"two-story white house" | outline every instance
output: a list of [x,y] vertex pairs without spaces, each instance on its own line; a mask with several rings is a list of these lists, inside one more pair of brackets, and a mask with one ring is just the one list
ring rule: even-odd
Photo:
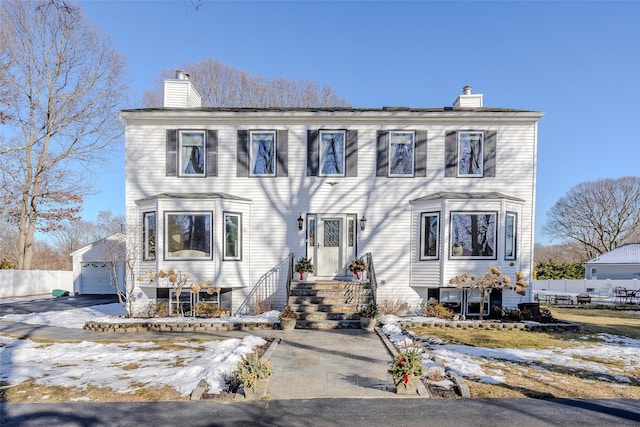
[[[292,254],[312,259],[316,279],[351,278],[346,268],[351,259],[370,253],[375,266],[378,299],[400,299],[414,306],[432,296],[455,307],[462,315],[479,311],[479,295],[449,286],[449,278],[464,272],[485,274],[487,267],[496,265],[513,278],[516,270],[532,277],[537,131],[541,112],[484,107],[482,94],[473,94],[467,85],[451,107],[429,108],[202,108],[197,91],[183,74],[165,82],[165,107],[122,110],[126,142],[126,210],[128,241],[136,241],[127,250],[136,264],[135,275],[142,278],[145,271],[176,267],[222,288],[223,302],[235,310],[251,290]],[[495,294],[482,306],[487,313],[491,304],[512,307],[522,300],[518,294],[507,291]],[[137,289],[134,296],[139,303],[166,296],[151,283]],[[279,275],[278,286],[284,290],[286,275]]]

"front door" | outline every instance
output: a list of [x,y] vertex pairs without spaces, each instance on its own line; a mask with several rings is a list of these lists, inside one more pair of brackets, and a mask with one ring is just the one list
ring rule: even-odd
[[317,263],[317,268],[316,275],[322,277],[334,277],[343,274],[343,267],[344,263],[342,254],[343,252],[343,219],[334,217],[321,217],[318,222]]

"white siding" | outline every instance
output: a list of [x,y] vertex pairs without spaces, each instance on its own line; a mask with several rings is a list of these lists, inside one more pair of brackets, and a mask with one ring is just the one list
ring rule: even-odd
[[[518,214],[518,267],[528,276],[531,270],[533,229],[536,127],[537,113],[493,113],[481,115],[472,113],[399,113],[344,113],[212,112],[126,112],[126,202],[128,223],[141,223],[136,200],[162,193],[225,193],[251,200],[243,209],[244,243],[243,262],[216,267],[220,248],[214,249],[214,263],[184,262],[185,266],[205,278],[218,280],[223,284],[251,286],[292,251],[298,256],[305,254],[305,232],[298,231],[296,219],[302,213],[332,213],[365,215],[368,221],[364,233],[358,229],[357,244],[359,256],[370,251],[373,255],[378,281],[386,283],[380,287],[380,295],[401,296],[417,303],[421,297],[411,284],[422,286],[442,285],[452,276],[471,269],[485,268],[490,262],[465,261],[447,262],[448,235],[442,235],[440,257],[444,262],[431,269],[410,261],[417,258],[415,244],[419,214],[411,209],[410,201],[439,192],[499,192],[525,201],[517,207],[493,202],[491,209],[496,211],[515,210]],[[218,131],[218,176],[202,178],[165,177],[165,142],[167,129],[209,129]],[[446,130],[497,130],[496,176],[489,178],[444,178],[444,142]],[[236,177],[237,133],[238,129],[288,129],[288,177]],[[358,131],[358,177],[333,178],[306,176],[307,130],[346,129]],[[376,177],[376,130],[424,130],[428,131],[427,154],[427,176],[419,178],[396,178]],[[221,232],[221,211],[224,207],[189,201],[183,208],[213,211],[214,243]],[[456,201],[440,218],[442,232],[450,209],[488,209],[481,201],[468,202]],[[158,230],[161,235],[163,214],[158,211]],[[499,234],[498,248],[502,247],[503,235]],[[159,262],[159,266],[167,266],[172,263]],[[158,255],[163,253],[158,244]]]

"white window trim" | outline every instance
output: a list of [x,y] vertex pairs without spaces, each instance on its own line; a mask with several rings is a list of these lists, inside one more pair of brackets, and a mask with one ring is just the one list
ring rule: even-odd
[[[148,211],[143,213],[143,261],[153,261],[157,259],[158,237],[158,219],[156,211]],[[148,218],[151,216],[155,217],[155,242],[154,255],[152,256],[149,255],[149,225]]]
[[[507,212],[505,216],[505,227],[504,231],[505,235],[504,248],[505,253],[504,260],[517,260],[517,242],[518,218],[517,213],[511,212]],[[508,246],[507,225],[507,220],[511,217],[513,218],[511,243],[513,250],[513,255],[507,255],[506,251]]]
[[[255,131],[250,131],[249,134],[248,152],[249,156],[249,176],[260,177],[276,177],[277,159],[277,132],[273,130],[257,130]],[[253,172],[255,164],[255,158],[253,154],[253,134],[272,134],[274,143],[273,144],[273,173],[255,173]]]
[[[164,223],[163,227],[164,243],[164,254],[165,260],[211,260],[213,253],[213,228],[212,224],[213,216],[212,212],[202,211],[168,211],[164,213]],[[191,256],[179,257],[172,256],[169,252],[169,239],[170,239],[168,227],[169,222],[167,218],[171,215],[189,215],[187,216],[201,215],[208,216],[209,220],[209,255],[201,257],[199,256]]]
[[[228,212],[224,211],[223,214],[223,261],[238,261],[242,260],[242,214],[234,212]],[[238,244],[237,252],[237,256],[229,256],[227,253],[227,243],[226,222],[227,218],[232,216],[238,218],[237,244]]]
[[[458,131],[457,134],[457,159],[456,172],[458,177],[470,177],[472,178],[483,177],[484,173],[484,160],[485,140],[485,136],[483,131]],[[477,135],[475,134],[481,135],[481,151],[477,157],[482,163],[479,168],[479,172],[475,173],[461,173],[460,168],[460,162],[463,157],[462,148],[463,150],[462,139],[463,135]]]
[[[420,244],[419,253],[419,260],[439,260],[440,244],[440,238],[441,220],[439,212],[422,212],[420,216],[420,233],[419,240]],[[426,217],[433,217],[434,215],[437,219],[436,242],[436,252],[435,256],[424,255],[425,243],[425,237]]]
[[[450,213],[449,224],[450,235],[449,250],[449,255],[450,259],[495,260],[497,259],[497,242],[498,226],[497,222],[498,218],[498,213],[495,211],[453,211]],[[454,245],[458,242],[454,242],[455,237],[454,234],[454,224],[453,217],[459,215],[469,216],[490,215],[493,217],[493,234],[491,243],[493,250],[493,254],[488,256],[476,255],[454,255]]]
[[[415,131],[389,131],[389,140],[387,149],[388,155],[387,163],[388,165],[388,177],[413,177],[415,174]],[[392,153],[393,135],[407,135],[411,134],[411,151],[412,155],[410,164],[411,168],[411,172],[402,174],[400,173],[391,173],[392,159]],[[401,141],[395,144],[403,144]],[[405,146],[410,144],[404,143]]]
[[[178,134],[178,145],[177,149],[178,163],[178,175],[182,177],[202,177],[206,176],[207,167],[206,162],[207,162],[206,147],[206,132],[203,130],[180,130]],[[184,169],[182,153],[183,141],[183,134],[187,134],[189,133],[196,133],[202,135],[202,143],[203,169],[202,173],[185,173]]]
[[[318,176],[331,177],[342,177],[346,176],[346,152],[347,146],[346,135],[346,131],[342,130],[320,130],[318,139],[319,163]],[[323,147],[323,135],[328,133],[338,134],[338,133],[343,135],[342,141],[343,145],[342,154],[342,173],[326,174],[322,172],[324,168],[325,159]]]

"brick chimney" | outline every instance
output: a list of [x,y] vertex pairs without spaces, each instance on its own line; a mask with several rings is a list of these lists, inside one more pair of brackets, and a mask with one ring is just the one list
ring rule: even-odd
[[202,106],[201,96],[200,95],[189,79],[189,74],[181,70],[176,70],[175,77],[174,79],[166,79],[164,85],[164,107],[173,108],[197,108]]
[[472,94],[472,86],[468,85],[463,87],[463,92],[454,102],[453,106],[456,108],[476,108],[483,107],[483,94]]

